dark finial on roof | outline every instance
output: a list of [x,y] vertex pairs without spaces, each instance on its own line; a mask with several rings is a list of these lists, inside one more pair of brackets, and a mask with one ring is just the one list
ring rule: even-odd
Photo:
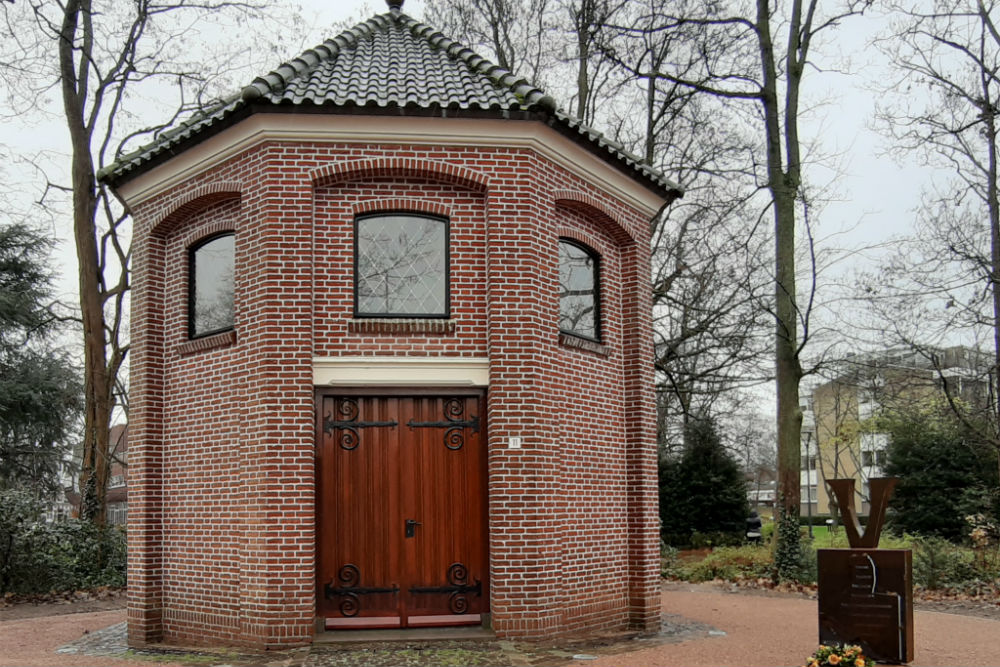
[[390,10],[396,11],[400,11],[402,7],[404,0],[386,0],[388,6]]

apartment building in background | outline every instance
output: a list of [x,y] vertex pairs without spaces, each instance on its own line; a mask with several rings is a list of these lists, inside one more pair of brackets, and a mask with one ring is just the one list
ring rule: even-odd
[[801,514],[823,515],[830,513],[830,498],[824,480],[839,478],[856,479],[856,507],[863,516],[869,512],[868,479],[883,476],[890,434],[880,431],[874,417],[886,410],[896,410],[937,397],[944,398],[946,393],[971,403],[981,402],[989,389],[990,356],[971,347],[955,346],[921,351],[908,348],[889,348],[873,352],[849,355],[834,367],[826,379],[802,393],[803,423],[802,427]]

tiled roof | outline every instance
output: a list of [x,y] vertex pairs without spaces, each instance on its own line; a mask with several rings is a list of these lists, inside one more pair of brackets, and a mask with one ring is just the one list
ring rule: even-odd
[[388,13],[377,15],[311,49],[251,83],[240,92],[209,107],[179,125],[162,133],[155,141],[121,158],[98,174],[101,179],[113,183],[127,180],[166,158],[264,108],[276,111],[299,109],[308,105],[321,112],[401,113],[547,119],[552,126],[581,141],[610,162],[616,162],[660,190],[678,194],[680,188],[614,142],[607,139],[568,114],[558,110],[554,98],[428,26],[413,19],[395,7]]

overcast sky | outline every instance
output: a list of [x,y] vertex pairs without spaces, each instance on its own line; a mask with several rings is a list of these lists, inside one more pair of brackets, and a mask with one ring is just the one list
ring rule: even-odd
[[[817,138],[824,153],[836,155],[837,169],[809,168],[807,178],[834,199],[823,212],[820,238],[841,234],[832,243],[856,246],[880,243],[890,235],[905,233],[911,226],[921,187],[931,177],[928,171],[911,166],[902,167],[881,154],[885,141],[867,127],[871,122],[874,105],[872,96],[867,89],[870,82],[884,77],[884,58],[867,43],[881,22],[866,17],[849,20],[835,32],[837,44],[824,50],[831,71],[807,73],[805,95],[809,103],[824,102],[803,119],[802,136]],[[387,10],[383,0],[301,0],[302,12],[314,29],[314,35],[301,38],[307,47],[333,35],[332,23],[349,18],[364,18]],[[0,129],[0,141],[30,150],[66,150],[65,130],[56,119],[47,122],[26,118],[23,126],[8,124]],[[54,231],[65,240],[56,259],[62,273],[61,289],[70,299],[76,283],[75,255],[69,240],[69,224]],[[407,0],[403,10],[416,18],[422,18],[423,1]],[[286,58],[294,57],[303,48],[298,44],[288,44]],[[847,67],[851,74],[833,71],[834,64]],[[277,58],[268,68],[279,64]],[[162,119],[149,118],[151,123]]]

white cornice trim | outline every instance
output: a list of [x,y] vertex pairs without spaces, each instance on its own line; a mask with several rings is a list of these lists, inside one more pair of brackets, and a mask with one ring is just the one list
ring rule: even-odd
[[528,148],[651,217],[660,209],[665,200],[658,195],[573,141],[541,122],[485,119],[430,118],[305,114],[255,114],[119,187],[118,195],[132,207],[216,166],[250,148],[268,141],[423,145],[438,147],[509,147]]
[[345,357],[314,357],[313,362],[313,381],[315,386],[464,386],[487,387],[489,383],[489,360],[485,358]]

